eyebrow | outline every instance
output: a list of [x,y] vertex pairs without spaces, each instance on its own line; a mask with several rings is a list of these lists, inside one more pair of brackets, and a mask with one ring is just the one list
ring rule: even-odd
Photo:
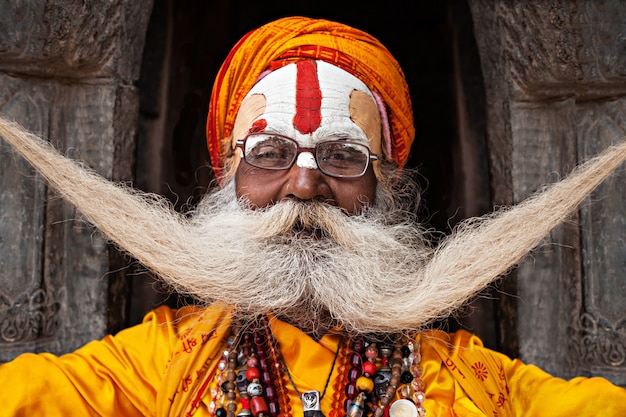
[[364,132],[360,129],[356,127],[352,127],[348,129],[342,127],[340,130],[336,130],[331,127],[323,127],[317,130],[315,137],[320,137],[327,138],[331,140],[343,140],[361,142],[365,144],[369,147],[370,140]]
[[340,139],[361,139],[369,141],[369,139],[366,135],[361,129],[356,126],[345,127],[345,126],[338,129],[333,129],[332,125],[331,127],[325,126],[327,127],[321,127],[315,132],[316,136],[326,136],[335,138]]

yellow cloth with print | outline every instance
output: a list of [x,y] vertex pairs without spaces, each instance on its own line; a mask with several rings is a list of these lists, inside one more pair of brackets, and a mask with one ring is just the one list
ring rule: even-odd
[[[228,309],[215,306],[206,309],[184,308],[176,311],[162,307],[147,315],[143,323],[97,342],[90,343],[73,353],[58,357],[48,354],[26,354],[0,366],[0,415],[23,416],[209,416],[211,407],[215,405],[211,395],[215,381],[212,375],[221,356],[230,325]],[[483,348],[479,339],[463,331],[451,335],[433,330],[420,336],[427,399],[424,404],[429,416],[560,416],[585,415],[626,416],[626,391],[600,378],[577,378],[567,381],[552,377],[538,368]],[[312,389],[323,391],[333,359],[340,343],[338,335],[326,335],[318,343],[295,328],[278,320],[271,320],[272,329],[294,381],[300,392]],[[342,349],[330,379],[327,392],[322,402],[322,410],[326,416],[343,415],[329,410],[337,393],[335,385],[340,368],[350,365]],[[302,415],[301,404],[292,387],[288,386],[290,413],[295,417]]]

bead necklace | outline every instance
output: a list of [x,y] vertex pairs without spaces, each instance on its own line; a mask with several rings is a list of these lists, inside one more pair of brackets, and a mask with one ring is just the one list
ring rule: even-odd
[[[346,408],[348,417],[361,417],[365,415],[375,417],[423,417],[427,414],[422,404],[425,398],[422,376],[422,370],[419,364],[421,357],[419,343],[414,340],[410,340],[404,345],[396,342],[393,346],[382,344],[378,347],[376,343],[365,344],[362,340],[356,339],[353,346],[352,368],[349,372],[349,382],[346,388],[347,395]],[[401,398],[394,401],[397,394]],[[359,370],[359,360],[361,365]]]
[[341,339],[334,357],[322,394],[317,391],[300,392],[294,382],[267,321],[264,319],[239,336],[239,344],[229,337],[221,360],[213,377],[218,388],[211,391],[210,414],[219,417],[292,417],[287,386],[289,382],[297,395],[302,399],[304,417],[323,417],[320,406],[329,385],[334,368],[339,360],[338,373],[333,388],[332,410],[329,417],[423,417],[427,414],[423,407],[425,386],[422,377],[420,343],[412,338],[404,343],[399,341],[391,344],[368,342],[362,337],[357,337],[351,341],[351,347]]

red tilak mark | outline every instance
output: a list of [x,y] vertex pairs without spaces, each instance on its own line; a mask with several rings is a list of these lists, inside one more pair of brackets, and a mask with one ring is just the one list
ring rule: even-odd
[[321,125],[321,107],[322,95],[317,76],[316,66],[314,62],[309,60],[297,61],[296,97],[295,101],[296,107],[296,112],[292,122],[294,126],[301,134],[309,134],[315,131]]
[[252,123],[252,125],[249,130],[248,133],[254,133],[263,132],[267,126],[267,121],[264,119],[259,119]]

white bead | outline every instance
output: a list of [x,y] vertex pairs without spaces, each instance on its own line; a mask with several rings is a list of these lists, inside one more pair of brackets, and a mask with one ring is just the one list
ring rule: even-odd
[[260,384],[256,383],[250,383],[247,388],[247,391],[249,395],[254,396],[260,396],[262,393],[262,387]]

